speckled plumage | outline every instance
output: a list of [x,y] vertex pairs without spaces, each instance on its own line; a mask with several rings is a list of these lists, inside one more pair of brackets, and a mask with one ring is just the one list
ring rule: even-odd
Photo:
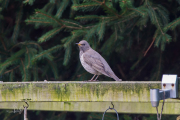
[[[79,47],[80,51],[79,55],[81,63],[85,70],[92,74],[96,75],[100,75],[102,74],[112,78],[117,81],[123,81],[117,77],[111,69],[110,67],[103,57],[97,52],[91,48],[87,41],[83,40],[78,43],[77,43]],[[92,76],[94,77],[89,81],[93,81],[93,78],[96,76]],[[96,77],[95,81],[97,79]]]

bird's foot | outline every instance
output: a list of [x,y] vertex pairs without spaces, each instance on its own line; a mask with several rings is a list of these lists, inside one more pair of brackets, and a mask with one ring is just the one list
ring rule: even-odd
[[122,81],[122,79],[117,80],[120,81]]
[[100,80],[87,80],[91,82],[99,81]]
[[95,81],[100,81],[98,80],[92,80]]
[[95,82],[100,80],[86,80],[88,81],[83,81],[86,82]]

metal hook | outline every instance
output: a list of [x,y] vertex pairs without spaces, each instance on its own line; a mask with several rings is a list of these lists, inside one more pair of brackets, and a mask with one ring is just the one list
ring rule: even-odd
[[114,109],[114,105],[113,105],[112,101],[111,104],[113,107],[111,108],[110,107],[109,105],[109,109],[113,110],[111,109]]
[[28,108],[29,106],[29,105],[26,100],[25,102],[27,106],[24,106],[23,104],[24,109],[25,107]]
[[115,110],[115,111],[117,115],[117,120],[119,120],[118,112],[114,109],[114,107],[113,103],[111,101],[111,103],[113,107],[113,108],[110,108],[110,105],[109,107],[104,113],[102,119],[103,120],[104,120],[104,116],[106,112],[106,111],[110,109],[111,110]]

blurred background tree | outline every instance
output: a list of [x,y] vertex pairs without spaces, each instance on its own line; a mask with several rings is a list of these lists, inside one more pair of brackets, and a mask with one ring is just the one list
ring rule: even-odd
[[[90,79],[92,75],[85,71],[81,65],[79,59],[79,52],[78,47],[74,44],[83,39],[87,40],[93,48],[101,54],[107,61],[117,76],[125,81],[160,81],[162,74],[179,74],[180,69],[179,65],[180,61],[179,53],[180,49],[179,44],[180,44],[178,32],[179,32],[180,16],[180,0],[170,0],[166,1],[162,0],[151,0],[71,0],[0,0],[0,79],[5,82],[10,81],[40,81],[44,80],[53,81],[81,81]],[[51,120],[56,119],[63,120],[82,120],[86,119],[90,120],[101,119],[103,113],[77,113],[55,112],[28,111],[29,119],[38,120],[44,119]],[[119,119],[126,120],[152,120],[156,119],[156,115],[130,115],[121,115]],[[5,120],[18,119],[16,120],[22,119],[22,115],[9,113],[5,111],[0,111],[0,118]],[[106,119],[110,120],[116,119],[114,114],[108,114]],[[99,76],[100,81],[113,80],[104,76],[103,76]],[[175,116],[166,116],[163,120],[175,119]]]

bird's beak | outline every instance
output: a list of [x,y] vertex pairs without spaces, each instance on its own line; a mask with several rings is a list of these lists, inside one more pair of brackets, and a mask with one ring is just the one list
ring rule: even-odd
[[77,43],[75,43],[79,46],[81,46],[81,44]]

